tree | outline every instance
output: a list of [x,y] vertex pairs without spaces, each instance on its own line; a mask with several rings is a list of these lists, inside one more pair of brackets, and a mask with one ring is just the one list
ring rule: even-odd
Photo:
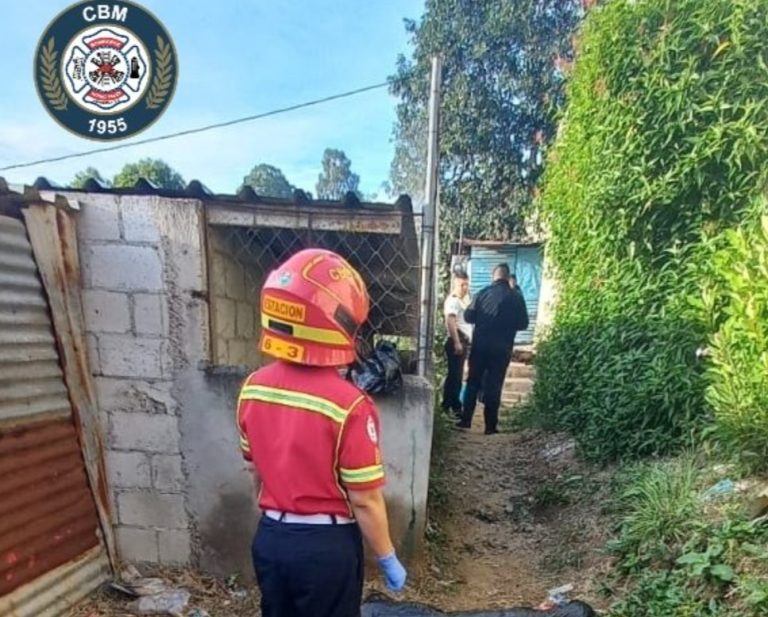
[[185,184],[184,180],[180,174],[163,161],[159,159],[144,158],[135,163],[126,164],[119,173],[115,175],[113,182],[114,187],[132,187],[140,178],[144,178],[164,189],[175,190],[179,190],[184,188]]
[[432,55],[439,53],[443,59],[441,115],[440,122],[440,180],[442,245],[447,250],[458,235],[461,208],[464,212],[465,235],[498,239],[507,238],[523,229],[525,215],[542,170],[542,150],[555,134],[557,112],[564,102],[564,80],[572,54],[572,35],[583,13],[580,0],[427,0],[425,13],[420,22],[405,20],[413,47],[412,58],[400,57],[391,89],[400,99],[394,132],[395,154],[390,173],[392,193],[409,192],[416,204],[422,203],[426,168],[427,112]]
[[396,197],[403,193],[410,196],[416,209],[421,210],[425,202],[425,192],[428,128],[427,111],[426,107],[422,105],[412,107],[402,104],[398,109],[398,118],[394,131],[394,143],[395,151],[390,170],[390,176],[387,189],[391,197]]
[[88,180],[94,179],[102,183],[107,186],[111,186],[111,182],[108,180],[103,178],[100,173],[96,168],[90,166],[76,174],[70,184],[72,188],[80,189],[84,188]]
[[341,149],[326,148],[323,155],[322,164],[323,172],[319,175],[316,187],[317,195],[319,199],[335,200],[342,199],[346,193],[351,191],[362,198],[358,188],[359,184],[359,176],[351,171],[351,161]]
[[253,167],[249,174],[244,177],[243,184],[251,187],[258,195],[279,198],[292,198],[295,187],[290,184],[280,169],[268,164],[262,163]]

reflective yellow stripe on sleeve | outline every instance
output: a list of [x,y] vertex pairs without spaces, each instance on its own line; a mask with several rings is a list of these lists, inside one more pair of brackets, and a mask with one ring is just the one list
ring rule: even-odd
[[241,400],[255,400],[282,405],[321,414],[338,423],[343,423],[348,413],[347,410],[323,398],[299,392],[265,386],[245,386],[241,394]]
[[247,436],[242,427],[240,418],[242,395],[243,390],[247,385],[250,375],[245,381],[243,386],[240,391],[235,411],[235,418],[239,436],[239,442],[241,451],[250,455],[250,445]]
[[362,468],[352,469],[340,468],[340,475],[343,482],[347,484],[366,483],[378,480],[384,477],[384,468],[381,464]]

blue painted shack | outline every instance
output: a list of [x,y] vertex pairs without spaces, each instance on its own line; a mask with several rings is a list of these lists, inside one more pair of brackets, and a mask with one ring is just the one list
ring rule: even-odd
[[536,329],[542,285],[544,247],[542,243],[519,243],[496,241],[484,241],[464,239],[462,253],[468,258],[466,268],[470,278],[470,293],[474,296],[483,288],[491,283],[493,268],[500,263],[507,263],[516,276],[526,302],[529,318],[529,329],[518,333],[515,344],[532,345]]

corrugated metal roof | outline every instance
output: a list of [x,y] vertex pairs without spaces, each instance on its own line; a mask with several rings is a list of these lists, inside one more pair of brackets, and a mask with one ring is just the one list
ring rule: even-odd
[[70,407],[47,310],[47,306],[24,225],[20,221],[0,215],[0,326],[0,422],[15,418],[28,418],[37,414],[56,415],[69,418]]
[[11,187],[0,176],[0,194],[13,190],[29,199],[42,192],[50,191],[58,193],[100,193],[122,195],[155,195],[169,198],[188,199],[235,204],[251,207],[273,206],[282,207],[298,205],[309,208],[345,208],[350,210],[377,211],[400,211],[412,213],[413,209],[410,197],[404,195],[399,197],[394,204],[379,202],[365,202],[360,200],[356,194],[349,192],[340,200],[313,199],[304,190],[295,190],[291,198],[281,198],[259,195],[249,186],[242,186],[236,194],[215,194],[198,180],[193,179],[182,189],[167,189],[161,188],[145,178],[139,178],[132,187],[122,187],[118,188],[107,186],[93,179],[88,180],[83,188],[64,187],[44,177],[38,177],[31,186]]

